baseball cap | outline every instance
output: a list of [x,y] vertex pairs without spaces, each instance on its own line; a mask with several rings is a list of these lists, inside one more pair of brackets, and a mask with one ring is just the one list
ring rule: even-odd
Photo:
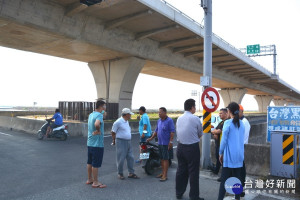
[[240,103],[239,105],[239,110],[244,111],[244,109],[242,105]]
[[131,110],[128,108],[123,108],[122,113],[123,114],[129,114],[134,115],[133,111],[132,113]]

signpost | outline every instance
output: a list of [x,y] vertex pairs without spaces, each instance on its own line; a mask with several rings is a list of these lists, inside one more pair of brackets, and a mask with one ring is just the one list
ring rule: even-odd
[[204,135],[209,135],[210,138],[210,134],[206,134],[211,132],[211,112],[214,112],[218,107],[220,102],[220,98],[218,92],[214,88],[210,87],[207,87],[202,94],[201,99],[202,104],[203,108],[203,131]]
[[[209,87],[212,87],[212,34],[212,0],[201,0],[201,7],[203,8],[204,12],[204,41],[203,72],[203,77],[200,78],[200,83],[204,88],[205,89]],[[204,169],[211,165],[210,152],[210,145],[211,135],[209,134],[204,134],[202,137],[202,148],[201,165]],[[209,126],[210,128],[210,113],[205,111],[205,109],[203,109],[203,114],[208,115],[207,119],[209,117],[208,128],[210,132]],[[203,124],[205,119],[204,117],[206,116],[203,116]],[[204,129],[204,124],[203,126],[203,131]]]
[[254,45],[247,45],[247,54],[259,54],[260,52],[260,45],[258,44]]

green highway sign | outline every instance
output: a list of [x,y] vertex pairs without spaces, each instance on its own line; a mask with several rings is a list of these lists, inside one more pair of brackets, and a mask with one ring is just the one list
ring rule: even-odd
[[247,45],[247,54],[259,54],[260,52],[260,45],[258,44],[254,45]]

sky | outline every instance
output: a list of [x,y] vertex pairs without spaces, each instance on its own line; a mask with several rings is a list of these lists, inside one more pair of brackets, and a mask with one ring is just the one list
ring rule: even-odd
[[[244,48],[248,45],[256,44],[265,45],[275,44],[277,49],[277,70],[279,77],[300,91],[300,83],[299,79],[300,69],[300,65],[298,57],[298,49],[300,45],[300,27],[298,26],[300,17],[300,0],[281,1],[277,0],[213,0],[213,32],[237,48]],[[37,106],[51,106],[56,107],[59,101],[93,101],[97,98],[96,89],[92,75],[86,63],[38,54],[0,47],[1,62],[0,69],[0,106],[33,106],[33,102],[37,102]],[[191,98],[191,90],[198,90],[201,96],[202,89],[199,85],[186,83],[148,75],[140,74],[137,80],[134,90],[132,104],[132,108],[136,109],[142,105],[149,109],[156,109],[164,105],[168,109],[183,109],[183,103],[187,98]],[[204,25],[203,16],[204,16],[203,9],[199,6],[200,0],[166,0],[171,4],[195,20]],[[257,110],[258,106],[252,95],[245,95],[242,103],[244,106],[245,110]],[[273,73],[273,57],[268,56],[254,59],[263,66]],[[199,95],[192,97],[197,101],[196,104],[199,110]],[[172,85],[171,89],[166,90],[160,85]],[[222,100],[219,107],[224,107]]]

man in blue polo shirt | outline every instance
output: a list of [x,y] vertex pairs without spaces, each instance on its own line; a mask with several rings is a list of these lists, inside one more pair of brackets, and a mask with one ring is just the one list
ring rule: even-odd
[[160,158],[161,159],[162,173],[157,176],[162,182],[167,180],[167,173],[169,165],[169,159],[173,159],[173,140],[175,129],[174,123],[172,119],[167,116],[167,111],[165,107],[161,107],[159,110],[159,116],[160,118],[157,123],[157,127],[154,133],[151,138],[147,139],[147,142],[151,141],[154,137],[158,136],[158,142]]
[[88,178],[86,184],[92,184],[93,189],[94,188],[105,188],[106,186],[98,181],[98,168],[101,167],[103,158],[104,150],[104,128],[103,113],[104,113],[106,109],[106,105],[104,101],[100,100],[99,99],[96,103],[96,108],[94,112],[89,115],[88,124],[88,136],[87,140],[88,154],[87,166]]

